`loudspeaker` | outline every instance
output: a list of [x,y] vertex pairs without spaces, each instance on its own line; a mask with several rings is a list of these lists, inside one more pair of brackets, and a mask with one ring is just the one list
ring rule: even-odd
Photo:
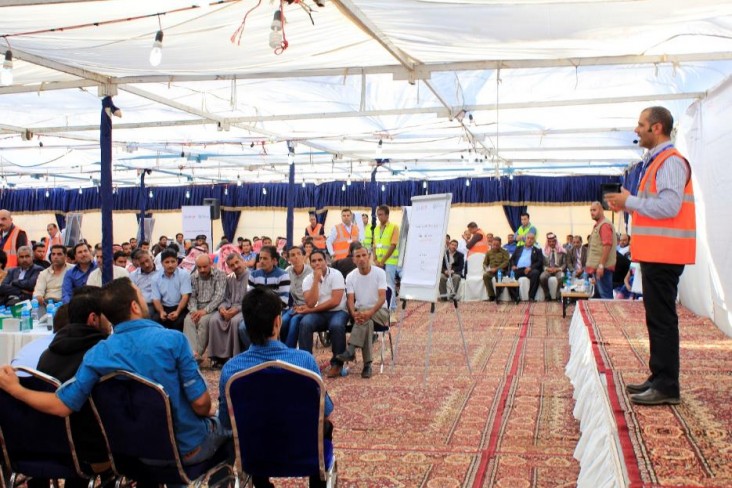
[[210,216],[211,220],[216,220],[220,219],[220,201],[215,198],[203,198],[203,205],[210,205]]

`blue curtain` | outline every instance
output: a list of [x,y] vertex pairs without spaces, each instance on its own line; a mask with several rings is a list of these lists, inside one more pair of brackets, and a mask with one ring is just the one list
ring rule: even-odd
[[58,226],[59,230],[61,230],[65,229],[65,223],[66,221],[65,214],[61,213],[55,213],[56,222]]
[[526,205],[503,205],[504,214],[505,214],[508,222],[513,232],[517,231],[521,224],[520,215],[528,210]]
[[[633,173],[623,178],[615,176],[592,176],[560,177],[517,176],[513,178],[470,178],[471,185],[467,187],[465,178],[428,182],[429,194],[452,193],[452,204],[485,204],[498,203],[515,206],[536,203],[587,203],[600,199],[600,184],[631,181]],[[422,181],[386,182],[384,192],[377,181],[375,189],[370,181],[356,182],[349,186],[343,181],[333,181],[319,184],[293,185],[294,209],[316,208],[319,221],[327,216],[326,208],[333,207],[371,208],[375,192],[379,201],[393,207],[410,205],[412,196],[426,194]],[[287,207],[287,196],[291,186],[287,183],[251,183],[240,186],[224,184],[169,187],[152,187],[154,197],[146,200],[147,211],[178,210],[183,205],[201,205],[204,198],[218,198],[226,208]],[[0,207],[13,212],[50,212],[63,213],[101,209],[101,197],[98,188],[84,188],[81,193],[76,189],[10,189],[0,192]],[[112,195],[112,206],[115,211],[140,211],[140,187],[118,188]]]
[[236,238],[235,235],[241,215],[241,210],[223,210],[222,208],[221,213],[222,225],[225,237],[227,238],[230,243],[234,243]]

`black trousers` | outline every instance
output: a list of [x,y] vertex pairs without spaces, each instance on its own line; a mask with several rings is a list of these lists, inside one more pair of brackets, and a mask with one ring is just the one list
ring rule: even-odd
[[[162,325],[166,328],[180,331],[183,332],[183,327],[184,321],[188,313],[188,309],[186,308],[183,309],[178,317],[175,321],[167,320],[161,320],[160,316],[154,308],[151,308],[151,319],[156,322],[160,323]],[[172,306],[168,307],[163,305],[163,308],[166,313],[174,312],[177,308],[177,306]]]
[[651,374],[649,379],[652,383],[654,388],[664,394],[677,397],[680,395],[679,375],[680,366],[679,347],[680,349],[678,318],[676,307],[676,301],[679,279],[684,269],[684,265],[679,265],[652,263],[641,263],[643,294],[643,299],[646,315],[646,323],[649,335],[650,353],[649,367]]
[[[536,294],[540,285],[540,279],[541,271],[532,268],[527,275],[525,272],[525,268],[518,268],[515,272],[515,277],[517,281],[521,277],[526,277],[529,279],[530,285],[528,297],[530,300],[535,299]],[[519,290],[517,287],[509,288],[510,297],[515,301],[519,301]]]

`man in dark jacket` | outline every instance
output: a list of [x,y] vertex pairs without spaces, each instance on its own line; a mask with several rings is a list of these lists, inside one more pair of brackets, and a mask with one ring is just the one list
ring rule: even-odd
[[[86,352],[99,342],[107,338],[111,331],[111,323],[100,314],[101,288],[90,286],[84,286],[74,290],[73,296],[68,305],[69,324],[58,331],[46,351],[41,355],[37,370],[54,377],[63,383],[74,377]],[[84,462],[89,463],[96,472],[103,472],[109,467],[105,442],[100,429],[88,402],[80,411],[71,416],[71,430],[80,459]],[[77,485],[68,479],[65,486],[72,488],[87,486],[83,480]],[[48,487],[47,479],[43,486]],[[29,485],[30,488],[41,485]]]
[[32,294],[39,274],[44,269],[39,266],[33,264],[32,249],[28,246],[22,246],[17,251],[17,258],[18,266],[9,269],[0,287],[0,303],[8,306],[16,304],[17,302],[32,298]]
[[[525,236],[525,245],[518,247],[512,256],[510,262],[510,266],[514,273],[517,280],[524,276],[528,278],[530,283],[529,294],[529,301],[535,301],[535,296],[540,284],[540,276],[543,269],[543,254],[540,248],[534,246],[535,240],[534,234],[530,233]],[[510,293],[516,302],[519,302],[518,288],[509,288]]]

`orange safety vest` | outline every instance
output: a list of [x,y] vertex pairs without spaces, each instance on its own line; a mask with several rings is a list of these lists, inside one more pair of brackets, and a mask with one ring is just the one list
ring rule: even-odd
[[49,251],[52,246],[55,245],[61,245],[62,243],[61,237],[61,233],[59,230],[53,238],[50,238],[46,239],[46,243],[44,251],[44,256],[45,256],[47,260],[49,256]]
[[486,233],[479,228],[476,232],[482,235],[482,239],[476,243],[475,243],[473,247],[468,250],[468,257],[472,255],[478,253],[485,254],[489,251],[489,246]]
[[325,236],[321,234],[322,224],[318,223],[313,230],[310,226],[306,227],[306,231],[309,236],[313,239],[313,243],[316,248],[321,250],[326,248],[326,241]]
[[[631,254],[634,261],[652,263],[677,264],[695,264],[696,238],[695,207],[691,175],[690,176],[685,186],[681,208],[676,216],[664,219],[656,219],[642,215],[637,212],[632,212],[632,227]],[[650,165],[640,183],[638,193],[638,198],[658,198],[656,177],[658,171],[664,162],[671,156],[676,156],[684,160],[691,171],[688,161],[673,147],[660,152]]]
[[334,253],[333,257],[334,261],[348,257],[348,250],[351,242],[359,240],[359,230],[357,225],[352,224],[350,234],[346,229],[345,225],[343,223],[336,225],[336,237],[332,244]]
[[19,232],[18,227],[13,227],[8,236],[3,246],[3,250],[7,256],[7,260],[6,269],[17,267],[18,263],[17,258],[17,239]]

